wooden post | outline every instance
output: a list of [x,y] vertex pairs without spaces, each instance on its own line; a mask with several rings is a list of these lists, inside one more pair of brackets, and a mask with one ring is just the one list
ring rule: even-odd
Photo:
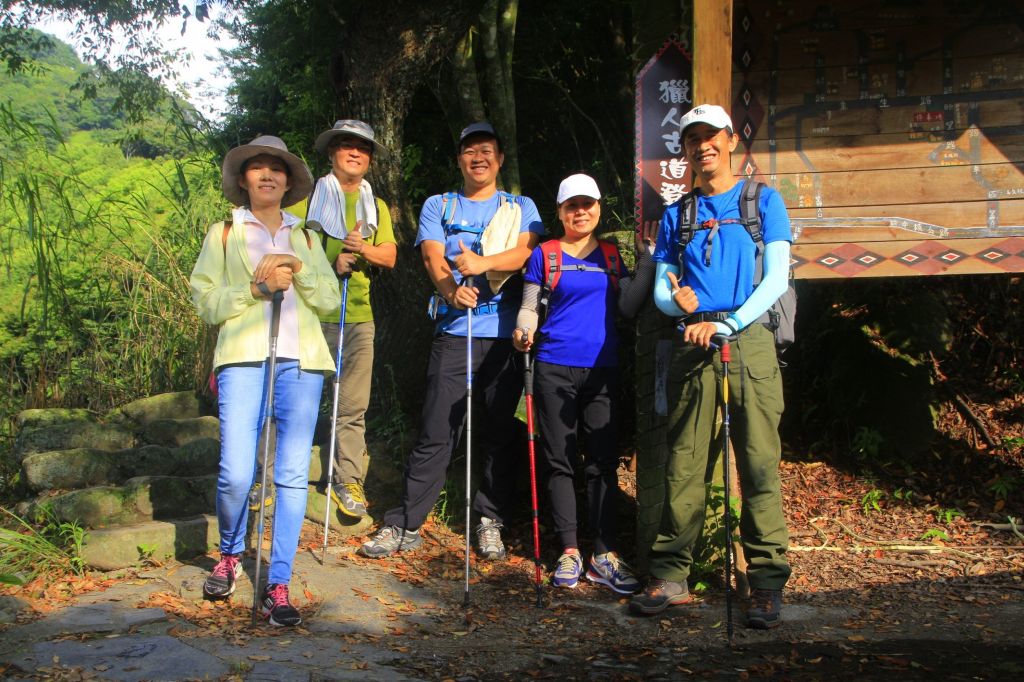
[[731,108],[732,54],[732,29],[733,5],[732,0],[694,0],[693,46],[693,67],[694,105],[705,103],[722,105],[728,112]]

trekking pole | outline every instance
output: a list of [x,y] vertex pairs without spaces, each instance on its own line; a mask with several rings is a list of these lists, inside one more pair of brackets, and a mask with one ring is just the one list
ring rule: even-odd
[[725,527],[725,582],[727,639],[730,646],[733,638],[732,603],[732,590],[731,586],[732,574],[732,522],[731,513],[729,451],[730,447],[729,432],[730,421],[729,412],[729,396],[728,367],[731,357],[730,340],[736,338],[724,335],[717,334],[712,337],[713,344],[719,347],[723,373],[722,388],[723,410],[723,423],[722,432],[724,441],[723,448],[724,523]]
[[470,603],[470,589],[469,585],[470,571],[470,534],[471,514],[470,505],[471,469],[471,416],[472,394],[472,321],[473,309],[469,307],[467,311],[466,372],[467,377],[466,390],[466,470],[465,493],[465,512],[466,516],[465,537],[465,567],[464,608],[468,608]]
[[344,327],[346,314],[350,275],[342,277],[342,301],[339,316],[339,333],[336,354],[336,372],[334,376],[333,403],[329,452],[329,462],[325,489],[326,503],[322,549],[320,561],[321,566],[325,565],[325,560],[328,541],[333,471],[336,449],[337,418],[339,406],[339,391],[343,362]]
[[524,353],[524,377],[526,412],[528,435],[528,447],[532,509],[534,551],[536,603],[537,608],[543,607],[542,594],[542,567],[540,549],[537,487],[536,483],[535,444],[536,437],[534,429],[533,404],[533,368],[529,351]]
[[267,369],[267,390],[264,407],[262,469],[259,511],[256,540],[257,552],[254,575],[253,590],[252,621],[254,625],[258,623],[259,590],[265,517],[265,497],[267,485],[267,467],[269,456],[269,437],[272,423],[274,419],[274,392],[277,358],[277,347],[282,299],[284,294],[283,290],[277,290],[272,293],[272,312]]

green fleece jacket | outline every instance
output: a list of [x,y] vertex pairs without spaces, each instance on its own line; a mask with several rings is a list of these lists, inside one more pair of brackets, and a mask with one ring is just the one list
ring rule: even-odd
[[[263,300],[252,297],[250,286],[254,271],[247,252],[244,225],[229,230],[224,244],[224,222],[212,225],[206,236],[202,249],[190,278],[191,297],[201,319],[210,325],[220,325],[213,363],[214,369],[227,364],[264,361],[269,355],[269,330],[264,316]],[[299,223],[291,231],[291,245],[294,252],[303,262],[303,268],[293,276],[293,286],[297,294],[300,349],[299,366],[305,370],[334,372],[334,362],[322,333],[318,315],[332,313],[337,316],[341,301],[336,275],[327,260],[319,239],[313,237],[307,244],[306,232]]]

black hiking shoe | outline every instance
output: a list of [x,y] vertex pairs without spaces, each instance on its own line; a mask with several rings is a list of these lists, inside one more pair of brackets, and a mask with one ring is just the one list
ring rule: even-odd
[[370,558],[383,558],[397,551],[409,551],[417,548],[423,543],[418,530],[412,531],[394,526],[384,526],[360,547],[359,553]]
[[234,591],[236,580],[242,573],[240,555],[224,554],[214,567],[204,583],[203,590],[205,596],[216,599],[229,597]]
[[754,589],[751,596],[750,604],[747,615],[747,627],[758,629],[768,629],[776,627],[781,624],[782,590]]
[[302,618],[298,611],[290,604],[287,585],[270,583],[264,589],[261,608],[262,614],[270,625],[292,627],[301,624]]
[[686,584],[664,580],[656,578],[652,578],[643,592],[633,597],[629,603],[629,611],[635,615],[652,615],[660,613],[672,606],[686,603],[691,601]]

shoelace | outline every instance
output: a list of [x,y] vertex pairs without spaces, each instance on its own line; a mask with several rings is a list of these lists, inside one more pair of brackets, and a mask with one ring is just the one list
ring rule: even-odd
[[361,485],[357,483],[347,483],[343,485],[355,502],[362,504],[365,504],[366,501],[364,492]]
[[233,576],[235,567],[239,560],[237,557],[232,556],[222,558],[215,566],[211,572],[211,576],[224,577]]
[[495,525],[483,526],[478,530],[479,537],[482,545],[488,546],[492,545],[496,546],[501,544],[500,530],[501,526],[496,524]]
[[282,584],[278,584],[269,589],[266,596],[271,600],[272,608],[289,605],[288,592],[288,587]]
[[558,567],[556,572],[570,571],[574,571],[577,565],[577,559],[578,555],[574,554],[563,554],[558,561]]

